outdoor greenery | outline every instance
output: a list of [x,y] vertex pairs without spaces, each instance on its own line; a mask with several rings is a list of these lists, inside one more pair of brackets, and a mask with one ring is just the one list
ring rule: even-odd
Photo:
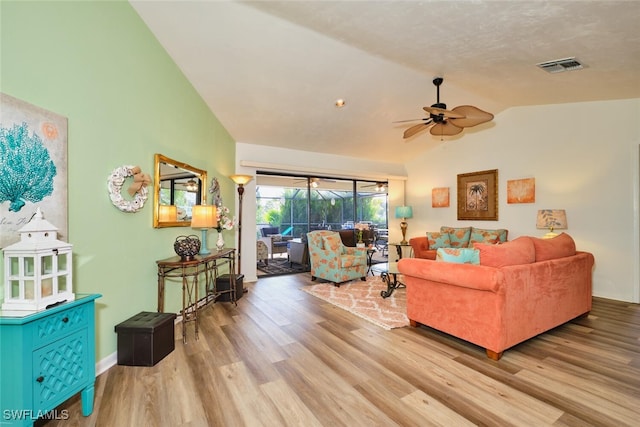
[[306,190],[286,188],[282,188],[280,197],[271,196],[262,197],[258,194],[256,219],[258,225],[265,225],[278,226],[283,234],[298,236],[313,229],[322,228],[341,229],[347,224],[352,225],[361,221],[367,221],[382,228],[387,228],[387,204],[386,195],[375,192],[363,192],[357,194],[357,216],[354,212],[354,200],[353,193],[341,191],[312,190],[308,201]]

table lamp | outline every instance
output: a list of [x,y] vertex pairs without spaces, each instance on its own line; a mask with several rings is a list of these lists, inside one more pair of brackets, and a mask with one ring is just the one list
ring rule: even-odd
[[177,222],[177,206],[173,205],[160,205],[159,207],[158,218],[159,222]]
[[405,245],[409,243],[406,241],[406,237],[407,223],[405,219],[412,218],[412,206],[398,206],[395,210],[395,218],[402,218],[400,225],[402,233],[402,240],[400,244]]
[[549,229],[549,232],[544,235],[543,238],[551,238],[556,236],[559,234],[554,233],[554,229],[567,229],[567,219],[565,210],[559,209],[546,209],[542,210],[539,210],[537,215],[536,226],[537,229]]
[[206,241],[207,230],[213,228],[217,228],[217,217],[216,206],[212,205],[194,205],[192,209],[192,215],[191,226],[192,228],[201,229],[202,233],[200,255],[207,255],[211,253],[208,249]]

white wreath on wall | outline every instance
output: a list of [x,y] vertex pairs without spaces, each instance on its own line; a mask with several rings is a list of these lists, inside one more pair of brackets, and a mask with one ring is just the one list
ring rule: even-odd
[[[129,165],[116,168],[113,170],[108,179],[108,189],[111,201],[120,211],[133,213],[138,211],[143,208],[148,196],[148,191],[147,186],[149,179],[146,174],[142,174],[138,166],[131,166]],[[133,198],[132,200],[125,200],[122,195],[121,190],[127,177],[134,177],[134,184],[128,189]]]

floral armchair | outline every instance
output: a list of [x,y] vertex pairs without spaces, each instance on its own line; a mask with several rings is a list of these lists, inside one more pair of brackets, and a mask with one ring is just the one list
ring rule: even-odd
[[325,230],[311,231],[307,234],[310,259],[312,281],[318,277],[333,282],[337,287],[341,283],[352,279],[359,278],[366,281],[367,258],[365,249],[350,247],[344,245],[338,232]]

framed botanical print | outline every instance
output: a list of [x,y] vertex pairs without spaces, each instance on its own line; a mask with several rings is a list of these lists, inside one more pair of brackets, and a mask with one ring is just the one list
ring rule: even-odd
[[442,187],[438,188],[432,188],[432,207],[437,208],[446,207],[450,207],[450,202],[449,187]]
[[458,220],[498,220],[498,169],[461,174],[457,175],[457,211]]
[[507,204],[530,203],[535,203],[535,178],[525,178],[527,179],[507,180]]

